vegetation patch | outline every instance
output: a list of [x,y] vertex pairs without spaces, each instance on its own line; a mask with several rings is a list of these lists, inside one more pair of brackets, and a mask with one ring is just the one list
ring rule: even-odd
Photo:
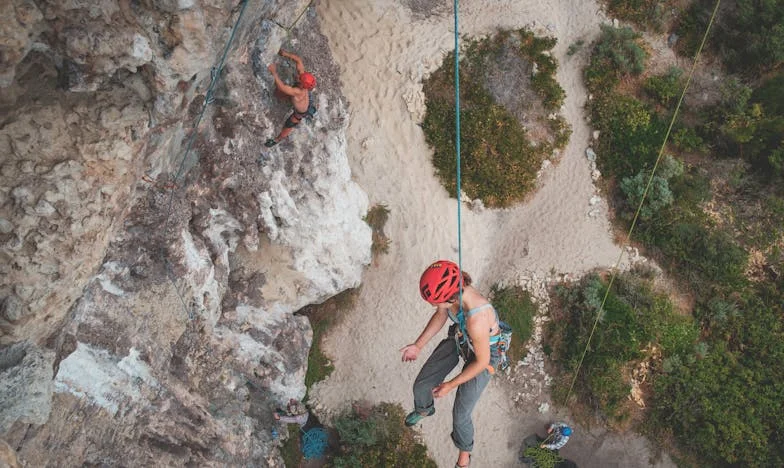
[[658,30],[662,27],[663,23],[664,12],[672,5],[673,1],[649,0],[607,0],[606,2],[608,11],[611,15],[620,19],[632,22],[642,28]]
[[[632,370],[645,362],[644,381],[648,386],[662,370],[661,359],[696,360],[695,347],[700,331],[693,319],[677,315],[667,295],[654,290],[650,271],[638,270],[617,277],[604,305],[599,321],[575,384],[575,394],[590,407],[598,408],[612,423],[622,423],[631,416],[630,396],[634,382]],[[553,350],[552,357],[571,379],[576,370],[604,297],[607,292],[607,281],[596,274],[590,274],[574,285],[560,285],[555,289],[557,301],[551,312],[552,318],[547,340]]]
[[[602,132],[596,150],[619,228],[627,231],[649,179],[651,183],[633,237],[693,299],[692,317],[674,317],[668,301],[644,282],[620,278],[619,290],[612,289],[584,364],[575,387],[580,400],[598,408],[612,421],[623,422],[630,412],[628,396],[634,397],[633,376],[647,360],[650,376],[642,389],[648,403],[641,428],[662,439],[672,436],[705,466],[784,466],[784,434],[779,430],[784,394],[784,323],[781,309],[784,302],[784,253],[784,174],[781,169],[784,158],[784,79],[776,53],[763,56],[749,51],[759,36],[739,37],[750,25],[730,14],[776,17],[784,12],[782,2],[736,2],[728,8],[713,34],[712,52],[730,68],[743,74],[724,79],[719,102],[699,108],[683,108],[687,124],[677,123],[653,179],[651,175],[671,114],[670,106],[680,78],[676,72],[650,77],[644,75],[644,48],[635,32],[604,28],[584,76],[594,98],[589,104],[592,124]],[[607,289],[603,279],[594,275],[573,287],[559,289],[563,318],[553,322],[551,349],[564,370],[573,369],[575,352],[583,350],[586,324],[596,317],[596,296]],[[704,10],[700,14],[686,15],[680,25],[702,21]],[[759,18],[761,30],[767,28],[769,17]],[[695,10],[714,2],[694,1]],[[653,343],[662,354],[658,358],[647,343]],[[769,31],[771,43],[775,43],[777,31]],[[753,12],[747,7],[753,3],[759,7]]]
[[388,253],[389,247],[391,241],[386,235],[384,231],[384,227],[388,219],[390,211],[386,205],[382,204],[374,204],[368,211],[364,219],[367,224],[372,228],[372,239],[371,252],[374,258],[377,258],[379,255]]
[[[711,33],[708,38],[707,47],[730,71],[753,78],[757,78],[781,67],[784,62],[784,7],[779,0],[737,0],[723,5],[716,17]],[[716,3],[716,0],[694,0],[679,15],[680,20],[675,32],[682,38],[678,42],[677,49],[679,53],[690,57],[694,55],[701,41]]]
[[382,403],[371,408],[355,404],[352,408],[335,419],[334,424],[340,439],[340,451],[333,457],[331,466],[338,468],[391,467],[410,467],[437,468],[436,463],[428,457],[426,447],[416,441],[414,432],[404,426],[405,412],[399,404]]
[[512,338],[508,355],[511,364],[524,358],[526,354],[524,346],[533,333],[533,319],[537,312],[537,306],[532,300],[529,292],[519,287],[500,288],[496,286],[491,291],[492,302],[499,314],[500,318],[508,323],[513,330]]
[[339,318],[342,312],[353,307],[355,301],[360,289],[350,289],[340,293],[321,304],[307,306],[296,313],[307,316],[310,321],[313,332],[313,339],[308,358],[308,365],[305,377],[305,384],[308,392],[312,385],[327,378],[334,370],[331,360],[322,352],[321,341],[324,334]]
[[[469,197],[481,199],[489,207],[504,207],[521,200],[534,189],[536,174],[545,158],[551,157],[554,149],[564,147],[571,133],[564,119],[555,113],[563,103],[564,92],[554,78],[557,65],[549,53],[556,41],[552,38],[538,38],[527,30],[501,32],[494,37],[469,42],[461,56],[460,71],[462,189]],[[434,152],[433,161],[437,175],[450,193],[456,193],[455,103],[453,75],[455,54],[449,54],[442,65],[424,84],[427,108],[423,124],[425,135]]]

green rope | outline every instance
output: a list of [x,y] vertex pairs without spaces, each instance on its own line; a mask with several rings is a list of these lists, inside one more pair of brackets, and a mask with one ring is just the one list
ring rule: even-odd
[[625,248],[629,241],[636,225],[640,213],[652,183],[657,168],[663,155],[666,144],[677,117],[686,92],[689,86],[696,68],[697,63],[713,23],[721,1],[717,0],[708,24],[699,47],[695,54],[694,60],[689,74],[683,90],[680,96],[657,157],[641,199],[624,242],[621,247],[618,259],[614,265],[612,274],[604,296],[596,316],[584,350],[580,359],[567,393],[563,401],[565,405],[572,391],[592,338],[595,331],[613,284],[616,278]]

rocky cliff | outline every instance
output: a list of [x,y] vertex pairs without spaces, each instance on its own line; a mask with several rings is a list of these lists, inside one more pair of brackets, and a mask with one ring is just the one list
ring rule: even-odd
[[[123,465],[276,465],[279,457],[270,443],[270,409],[281,400],[304,395],[304,375],[312,334],[307,320],[293,312],[356,285],[370,257],[370,230],[361,219],[367,208],[367,197],[351,179],[345,151],[346,105],[325,38],[307,1],[131,0],[13,0],[0,6],[0,255],[0,435],[18,460],[31,466],[100,464]],[[290,106],[276,99],[266,65],[275,61],[283,78],[294,76],[294,66],[275,55],[281,45],[301,55],[320,83],[313,96],[319,109],[315,119],[299,126],[288,140],[268,151],[261,143],[278,132]]]

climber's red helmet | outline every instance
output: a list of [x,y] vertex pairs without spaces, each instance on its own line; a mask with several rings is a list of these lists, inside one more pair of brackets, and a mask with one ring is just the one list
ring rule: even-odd
[[446,260],[440,260],[428,266],[421,276],[420,281],[420,292],[423,299],[432,304],[439,304],[449,301],[453,296],[459,292],[461,284],[461,274],[458,265],[453,262]]
[[316,84],[316,78],[311,74],[307,72],[302,72],[299,76],[298,80],[301,87],[308,90],[315,88]]

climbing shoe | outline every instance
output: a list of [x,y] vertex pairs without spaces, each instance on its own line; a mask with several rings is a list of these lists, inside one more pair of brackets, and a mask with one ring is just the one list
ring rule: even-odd
[[426,417],[433,415],[435,412],[435,408],[431,408],[426,414],[422,414],[415,410],[407,415],[405,419],[405,425],[408,427],[414,426],[416,424],[421,420]]
[[267,147],[271,147],[275,146],[278,142],[275,140],[271,138],[266,140],[265,145]]

